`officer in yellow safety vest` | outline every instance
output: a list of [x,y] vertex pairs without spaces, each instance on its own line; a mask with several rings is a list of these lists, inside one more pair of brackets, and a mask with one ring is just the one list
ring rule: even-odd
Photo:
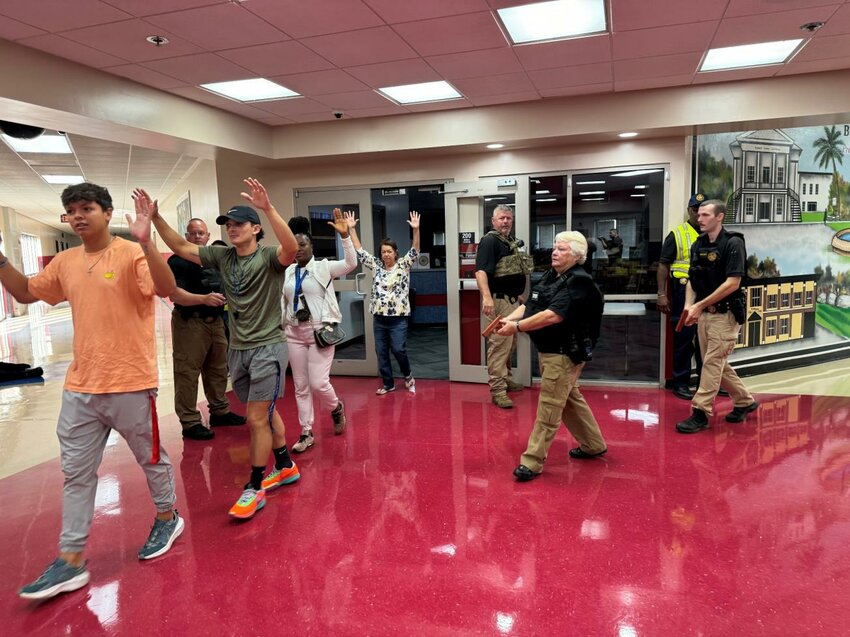
[[[707,199],[703,193],[695,193],[688,201],[688,220],[675,227],[667,236],[663,244],[657,274],[657,306],[660,312],[669,314],[671,324],[674,329],[678,322],[685,304],[685,294],[689,278],[690,256],[690,247],[700,234],[697,217],[700,204]],[[691,360],[696,357],[697,377],[701,367],[700,348],[695,344],[696,334],[696,325],[691,325],[673,333],[673,374],[669,385],[675,396],[690,401],[693,395],[689,387],[691,374]]]

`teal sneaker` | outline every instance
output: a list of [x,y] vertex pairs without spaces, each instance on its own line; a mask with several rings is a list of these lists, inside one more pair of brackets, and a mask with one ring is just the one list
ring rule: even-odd
[[25,599],[44,600],[65,592],[70,592],[81,588],[89,583],[90,575],[86,568],[86,562],[78,567],[74,567],[61,558],[57,558],[50,564],[38,579],[20,589],[19,596]]
[[176,539],[183,531],[185,527],[184,521],[175,510],[171,521],[155,520],[146,543],[138,552],[138,558],[143,560],[152,559],[164,554],[169,550]]

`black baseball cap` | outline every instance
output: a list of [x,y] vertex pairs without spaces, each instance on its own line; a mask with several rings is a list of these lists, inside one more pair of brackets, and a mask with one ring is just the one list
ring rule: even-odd
[[688,208],[693,207],[700,206],[703,202],[707,200],[706,194],[700,192],[692,195],[688,203]]
[[256,211],[252,208],[248,206],[239,205],[231,208],[224,214],[217,217],[216,222],[219,225],[224,225],[229,220],[239,223],[249,222],[253,224],[260,225],[260,220]]

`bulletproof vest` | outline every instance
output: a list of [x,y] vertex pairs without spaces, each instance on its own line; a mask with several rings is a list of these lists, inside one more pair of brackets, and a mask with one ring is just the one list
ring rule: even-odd
[[506,238],[497,231],[493,230],[487,234],[492,235],[505,245],[509,247],[511,253],[499,259],[496,265],[493,277],[502,277],[514,275],[529,275],[533,270],[533,259],[530,255],[520,252],[519,242],[515,239],[510,239]]
[[[744,241],[743,234],[733,231],[729,231],[724,228],[714,246],[700,241],[692,246],[693,253],[690,271],[690,281],[699,299],[705,298],[721,285],[727,279],[723,257],[729,237],[737,237]],[[744,295],[741,288],[728,297],[730,300],[735,297]],[[746,264],[746,248],[744,243],[744,261]],[[742,289],[744,283],[742,278]]]

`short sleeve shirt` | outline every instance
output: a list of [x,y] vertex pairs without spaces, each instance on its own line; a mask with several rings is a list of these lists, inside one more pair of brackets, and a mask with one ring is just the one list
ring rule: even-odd
[[[578,313],[582,312],[586,305],[599,295],[588,276],[583,276],[589,285],[570,285],[569,291],[563,278],[570,275],[571,270],[584,270],[578,265],[559,276],[554,269],[548,271],[531,291],[523,319],[548,309],[562,318],[562,322],[529,332],[530,337],[541,353],[560,353],[566,345],[570,332],[570,321]],[[589,293],[593,290],[593,296]]]
[[229,312],[230,348],[237,350],[244,350],[285,341],[281,320],[282,319],[280,302],[286,266],[279,263],[276,246],[259,246],[255,252],[246,256],[237,255],[235,247],[213,246],[199,247],[199,255],[203,266],[217,269],[222,279],[223,292],[227,300]]
[[[177,255],[172,255],[168,260],[168,265],[174,274],[177,286],[183,290],[193,294],[204,295],[214,292],[221,292],[221,277],[217,270],[210,268],[204,268]],[[175,304],[176,309],[188,312],[196,312],[202,317],[211,316],[215,317],[223,315],[224,307],[214,307],[203,305],[184,306],[179,304]]]
[[410,288],[410,271],[419,252],[412,248],[388,270],[380,259],[361,248],[357,252],[358,258],[363,265],[374,271],[369,310],[371,314],[383,316],[409,316],[411,312],[409,296]]
[[710,241],[707,234],[701,234],[691,247],[690,281],[695,293],[697,302],[704,299],[720,286],[729,277],[744,277],[746,273],[746,251],[744,243],[740,236],[731,235],[724,227],[714,242]]
[[498,277],[494,276],[497,263],[502,258],[511,254],[511,248],[488,232],[480,241],[476,256],[476,271],[484,271],[487,275],[491,294],[503,294],[511,296],[520,296],[525,289],[526,281],[526,276],[521,274]]
[[70,391],[94,394],[123,393],[155,388],[159,384],[154,333],[155,290],[146,259],[139,244],[116,237],[103,251],[87,254],[81,246],[58,253],[43,270],[28,280],[28,290],[34,296],[52,305],[67,299],[72,309],[74,358],[67,371],[64,388]]

